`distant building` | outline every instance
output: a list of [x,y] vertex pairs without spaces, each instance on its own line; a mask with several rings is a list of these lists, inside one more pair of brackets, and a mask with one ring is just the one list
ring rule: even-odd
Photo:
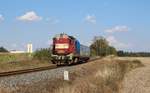
[[27,44],[27,51],[22,51],[18,50],[20,51],[16,50],[12,50],[8,52],[10,53],[32,53],[33,51],[32,44]]
[[23,51],[12,50],[8,52],[16,54],[19,53],[25,53],[27,52]]

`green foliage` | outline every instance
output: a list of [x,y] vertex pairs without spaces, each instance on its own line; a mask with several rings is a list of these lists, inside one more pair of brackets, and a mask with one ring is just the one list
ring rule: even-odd
[[51,60],[51,52],[49,48],[43,48],[39,50],[36,50],[34,54],[33,53],[33,58],[40,60],[49,61]]
[[107,55],[117,55],[117,51],[114,47],[110,46],[109,45],[107,49],[106,52],[107,50]]
[[1,53],[0,56],[0,63],[6,62],[4,63],[10,62],[14,62],[18,61],[21,62],[19,61],[29,60],[30,59],[27,54],[24,53],[18,54],[5,53]]
[[8,50],[3,47],[0,47],[0,52],[8,52]]
[[95,37],[93,42],[90,47],[91,55],[92,56],[103,56],[112,55],[116,55],[117,53],[116,54],[116,49],[114,47],[110,46],[109,46],[108,42],[105,38],[101,37]]
[[13,55],[4,55],[6,54],[2,55],[1,53],[0,58],[0,62],[9,62],[16,61],[17,58]]

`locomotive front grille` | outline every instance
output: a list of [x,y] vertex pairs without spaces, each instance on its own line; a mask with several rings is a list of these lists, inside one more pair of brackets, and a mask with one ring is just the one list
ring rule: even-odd
[[52,55],[52,60],[60,60],[58,61],[63,60],[72,60],[73,56],[73,54],[70,54],[65,56],[57,55]]

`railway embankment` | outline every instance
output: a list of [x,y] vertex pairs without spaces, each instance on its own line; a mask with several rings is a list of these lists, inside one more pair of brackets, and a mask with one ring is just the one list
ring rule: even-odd
[[[100,60],[95,60],[95,61],[84,64],[79,65],[60,67],[60,68],[44,71],[27,74],[20,75],[7,77],[1,77],[0,80],[0,92],[3,93],[119,93],[119,91],[121,87],[121,83],[124,78],[125,74],[129,72],[138,67],[142,67],[143,66],[140,61],[136,60],[132,61],[126,60],[118,60],[111,58],[104,58]],[[69,80],[64,80],[63,75],[64,75],[64,71],[68,71],[69,73]]]

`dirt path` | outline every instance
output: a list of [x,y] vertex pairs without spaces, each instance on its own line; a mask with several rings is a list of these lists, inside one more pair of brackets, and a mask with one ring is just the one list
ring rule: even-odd
[[[138,68],[132,71],[127,74],[126,75],[122,83],[123,83],[123,85],[121,89],[120,93],[150,93],[150,58],[135,58],[141,60],[142,62],[145,66],[140,68]],[[131,59],[133,59],[132,57]]]

